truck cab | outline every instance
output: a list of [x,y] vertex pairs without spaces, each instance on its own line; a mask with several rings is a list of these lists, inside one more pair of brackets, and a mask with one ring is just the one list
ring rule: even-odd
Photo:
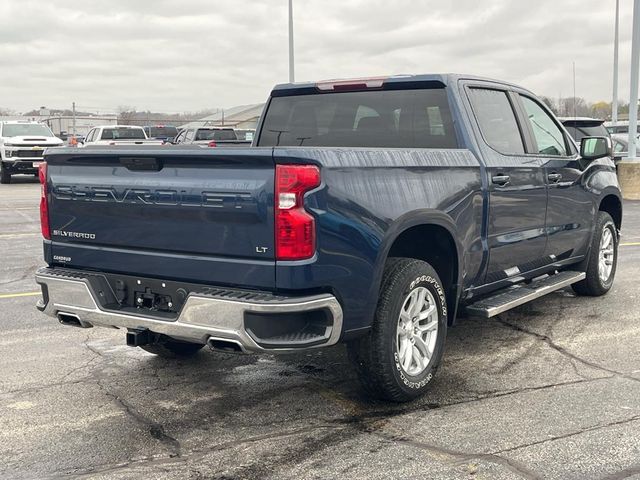
[[5,121],[0,123],[0,183],[9,184],[13,175],[18,174],[37,175],[39,166],[43,161],[44,151],[48,148],[63,146],[63,141],[55,136],[48,126],[37,122],[25,121]]
[[160,145],[164,143],[163,140],[149,139],[143,127],[128,125],[109,125],[105,126],[97,126],[91,129],[83,140],[79,145],[83,147],[90,146],[141,145]]
[[426,392],[443,356],[447,329],[453,326],[460,310],[486,319],[568,285],[579,295],[602,296],[612,289],[623,208],[608,136],[584,137],[579,151],[560,122],[532,92],[509,83],[465,75],[405,75],[278,85],[272,91],[251,146],[215,149],[194,147],[64,149],[48,152],[46,167],[42,169],[42,219],[46,267],[35,276],[44,294],[37,307],[66,325],[79,327],[106,326],[125,329],[127,343],[159,355],[192,355],[206,345],[215,350],[242,353],[281,353],[321,348],[345,342],[366,391],[391,401],[406,401]]

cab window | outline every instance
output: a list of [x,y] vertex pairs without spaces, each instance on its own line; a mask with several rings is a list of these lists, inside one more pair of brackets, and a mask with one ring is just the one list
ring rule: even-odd
[[488,145],[501,154],[524,154],[524,144],[511,103],[505,91],[482,88],[470,88],[469,97],[483,137]]
[[528,97],[520,95],[524,106],[525,111],[537,144],[537,153],[542,155],[557,156],[567,156],[567,151],[565,137],[561,129],[548,113],[535,101]]

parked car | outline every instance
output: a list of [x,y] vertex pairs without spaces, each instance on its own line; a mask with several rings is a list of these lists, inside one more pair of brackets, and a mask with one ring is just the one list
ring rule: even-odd
[[174,140],[178,133],[178,129],[174,126],[160,125],[154,126],[145,126],[144,129],[146,134],[148,138],[157,140],[161,140],[166,143],[173,143]]
[[164,143],[163,141],[148,138],[143,128],[139,126],[123,125],[109,125],[105,126],[97,126],[91,129],[87,134],[82,143],[78,143],[78,146],[102,146],[107,145],[111,146],[118,145],[160,145]]
[[56,135],[63,141],[65,145],[70,146],[77,146],[80,142],[80,144],[84,142],[85,135],[80,134],[75,134],[63,131]]
[[606,136],[610,135],[608,130],[604,126],[604,120],[586,117],[560,117],[559,119],[567,131],[579,146],[583,138],[587,137]]
[[[628,134],[629,130],[629,121],[617,121],[614,126],[613,122],[609,121],[604,123],[605,128],[612,134],[617,133],[624,134]],[[640,121],[637,127],[638,134],[640,134]]]
[[206,345],[217,351],[239,353],[299,352],[345,342],[365,388],[376,396],[396,401],[410,400],[426,391],[442,359],[446,335],[461,308],[473,315],[491,317],[570,284],[578,295],[600,296],[609,292],[615,278],[622,204],[609,137],[583,137],[580,154],[552,112],[531,92],[508,83],[457,75],[406,76],[278,85],[274,88],[260,123],[255,147],[234,150],[153,148],[135,154],[114,149],[62,149],[47,152],[47,168],[43,168],[41,212],[46,267],[35,274],[44,294],[37,307],[63,324],[78,327],[105,326],[125,329],[127,344],[161,356],[190,356]]
[[239,140],[233,128],[223,127],[199,127],[195,128],[187,128],[180,131],[176,137],[174,143],[181,145],[198,145],[204,147],[212,147],[223,146],[227,147],[242,146],[248,146],[252,143],[251,140]]
[[48,148],[62,146],[64,142],[55,136],[48,126],[40,123],[28,121],[5,121],[0,123],[0,183],[5,184],[11,183],[11,176],[17,174],[24,174],[37,175],[39,166],[43,159],[43,152]]
[[[628,154],[629,139],[628,134],[612,134],[611,136],[613,145],[614,155],[614,159],[616,163],[623,158],[627,158]],[[640,134],[636,136],[636,147],[638,152],[640,153]]]

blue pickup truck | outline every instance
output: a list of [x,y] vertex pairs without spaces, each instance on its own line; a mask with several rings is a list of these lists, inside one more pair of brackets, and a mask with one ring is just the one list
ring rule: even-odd
[[488,318],[570,284],[579,295],[601,296],[610,290],[615,276],[622,204],[608,137],[583,138],[580,153],[556,117],[529,91],[508,83],[461,75],[418,75],[278,85],[271,93],[252,146],[242,148],[116,147],[51,150],[40,172],[42,185],[41,214],[46,266],[35,274],[43,296],[36,307],[65,325],[80,327],[104,326],[125,329],[127,344],[164,356],[191,356],[207,345],[214,350],[238,353],[282,353],[325,347],[344,341],[364,386],[372,395],[395,401],[407,401],[425,392],[442,359],[447,329],[453,325],[459,312]]

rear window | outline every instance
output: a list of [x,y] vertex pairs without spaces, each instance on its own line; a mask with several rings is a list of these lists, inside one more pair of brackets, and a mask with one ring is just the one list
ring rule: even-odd
[[458,148],[445,88],[432,89],[346,92],[277,97],[272,98],[266,113],[258,145],[263,146],[312,146],[347,147],[450,148]]
[[230,141],[237,140],[237,137],[233,129],[199,129],[196,134],[195,141],[211,140],[222,141]]
[[132,139],[146,139],[145,134],[142,128],[110,128],[108,129],[103,129],[101,137],[101,140],[119,140],[123,139],[127,140]]
[[168,127],[150,127],[147,132],[150,138],[172,138],[176,136],[178,132],[176,127],[166,126]]
[[584,137],[597,136],[609,136],[609,132],[605,126],[600,122],[591,122],[587,123],[573,122],[563,122],[564,125],[568,133],[572,136],[575,141],[580,142]]

